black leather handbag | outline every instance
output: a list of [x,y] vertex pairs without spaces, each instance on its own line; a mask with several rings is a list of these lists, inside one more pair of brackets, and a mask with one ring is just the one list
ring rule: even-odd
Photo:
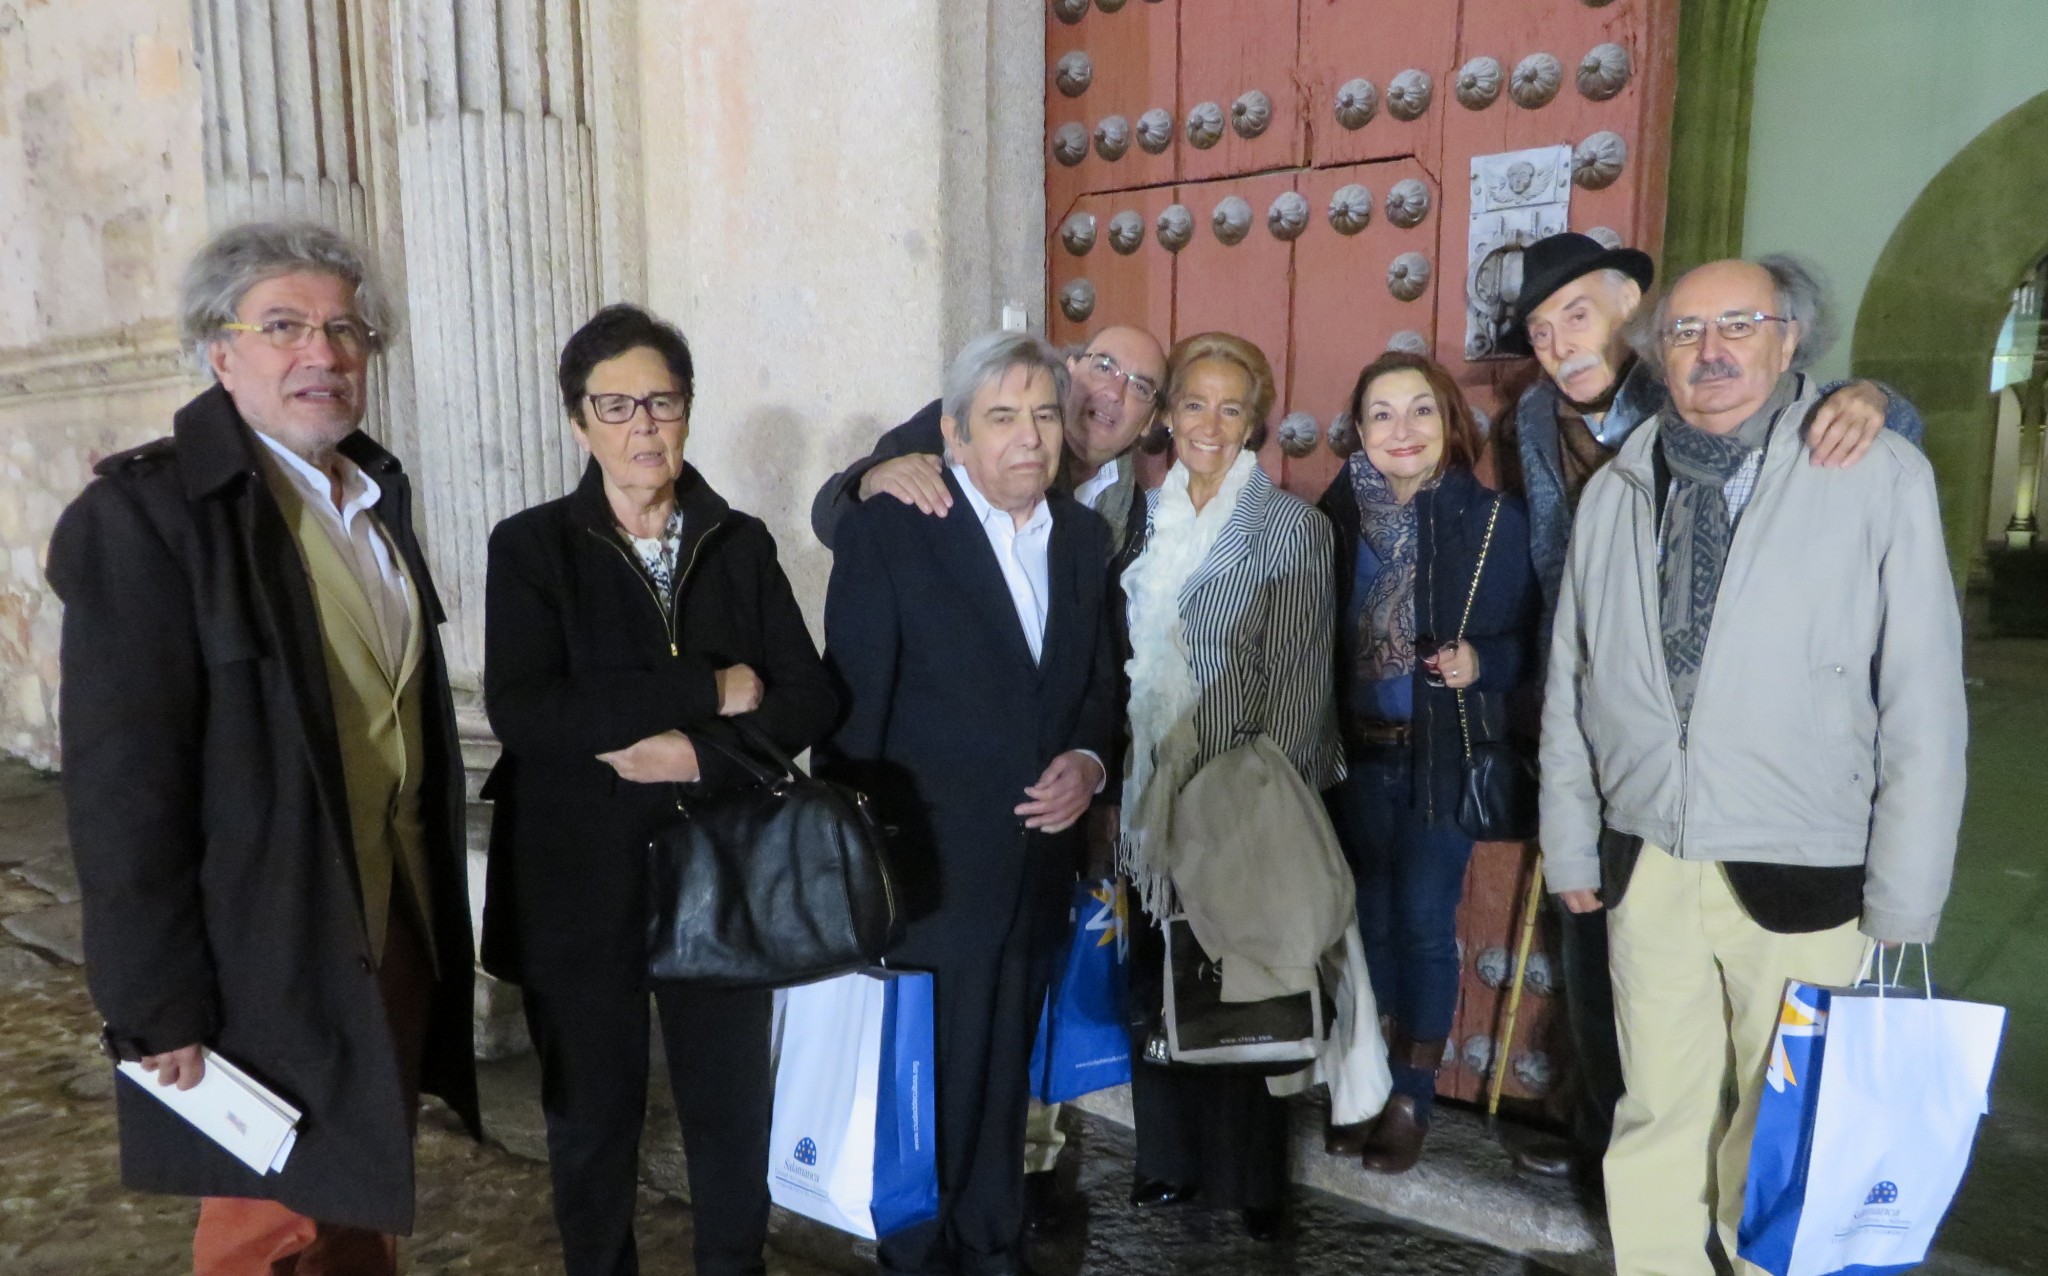
[[[1459,688],[1456,695],[1463,748],[1457,824],[1474,841],[1520,841],[1535,838],[1538,827],[1538,781],[1532,762],[1505,740],[1474,741],[1465,691]],[[1502,497],[1496,494],[1458,630],[1458,640],[1463,641],[1497,522]]]
[[750,777],[749,782],[700,797],[683,797],[678,816],[655,834],[647,850],[649,977],[728,987],[790,986],[875,964],[901,936],[904,921],[884,834],[864,796],[846,787],[806,776],[762,731],[741,719],[729,720],[739,740],[709,732],[692,735],[693,744],[728,756]]

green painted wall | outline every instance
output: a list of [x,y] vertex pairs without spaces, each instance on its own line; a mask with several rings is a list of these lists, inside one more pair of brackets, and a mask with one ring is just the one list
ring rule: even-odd
[[[1763,19],[1755,67],[1743,236],[1744,255],[1792,249],[1818,262],[1833,282],[1845,325],[1853,321],[1875,262],[1915,198],[1953,156],[1991,123],[2048,87],[2048,0],[1770,0]],[[1819,369],[1824,376],[1847,376],[1852,354],[1845,339]]]

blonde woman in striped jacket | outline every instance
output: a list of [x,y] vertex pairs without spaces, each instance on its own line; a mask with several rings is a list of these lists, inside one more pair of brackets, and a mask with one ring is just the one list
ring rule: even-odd
[[[1172,853],[1146,819],[1210,760],[1261,735],[1270,738],[1313,790],[1327,789],[1344,774],[1331,681],[1334,616],[1331,527],[1321,512],[1273,485],[1255,462],[1276,393],[1269,361],[1255,345],[1227,333],[1206,333],[1180,341],[1168,358],[1165,424],[1175,461],[1161,487],[1149,495],[1145,547],[1122,578],[1128,602],[1131,751],[1124,787],[1122,858],[1140,905],[1161,913],[1172,892],[1165,873]],[[1287,1177],[1287,1116],[1263,1078],[1160,1066],[1140,1060],[1133,1072],[1138,1155],[1133,1205],[1151,1208],[1192,1200],[1241,1210],[1248,1232],[1265,1241],[1279,1236]],[[1156,979],[1164,954],[1157,922],[1140,927],[1131,969]]]

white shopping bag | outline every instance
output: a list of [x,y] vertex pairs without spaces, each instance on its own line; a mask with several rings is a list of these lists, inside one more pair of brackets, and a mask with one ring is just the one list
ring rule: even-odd
[[784,1208],[870,1240],[937,1215],[932,980],[929,974],[874,970],[854,973],[777,992],[775,1028],[776,1056],[769,1181],[772,1199]]
[[1777,1276],[1827,1276],[1853,1268],[1862,1276],[1908,1269],[1923,1262],[1966,1169],[1980,1119],[1988,1110],[1989,1088],[2005,1018],[2005,1008],[1936,998],[1882,983],[1842,990],[1789,982],[1752,1148],[1739,1255]]

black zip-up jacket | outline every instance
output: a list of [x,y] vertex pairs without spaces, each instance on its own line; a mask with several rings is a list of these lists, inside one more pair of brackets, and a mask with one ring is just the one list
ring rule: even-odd
[[[766,690],[751,720],[793,756],[822,738],[837,717],[838,701],[763,523],[731,507],[687,464],[676,485],[684,525],[671,610],[665,615],[648,574],[619,535],[594,461],[574,493],[507,518],[491,534],[487,574],[485,695],[487,714],[505,751],[484,793],[496,803],[487,878],[481,961],[489,974],[517,982],[561,985],[595,979],[638,981],[645,979],[645,853],[651,833],[677,810],[678,785],[626,782],[596,756],[674,728],[694,737],[729,729],[718,715],[717,670],[743,663],[758,673]],[[698,748],[704,787],[737,779],[732,764],[710,748]]]

